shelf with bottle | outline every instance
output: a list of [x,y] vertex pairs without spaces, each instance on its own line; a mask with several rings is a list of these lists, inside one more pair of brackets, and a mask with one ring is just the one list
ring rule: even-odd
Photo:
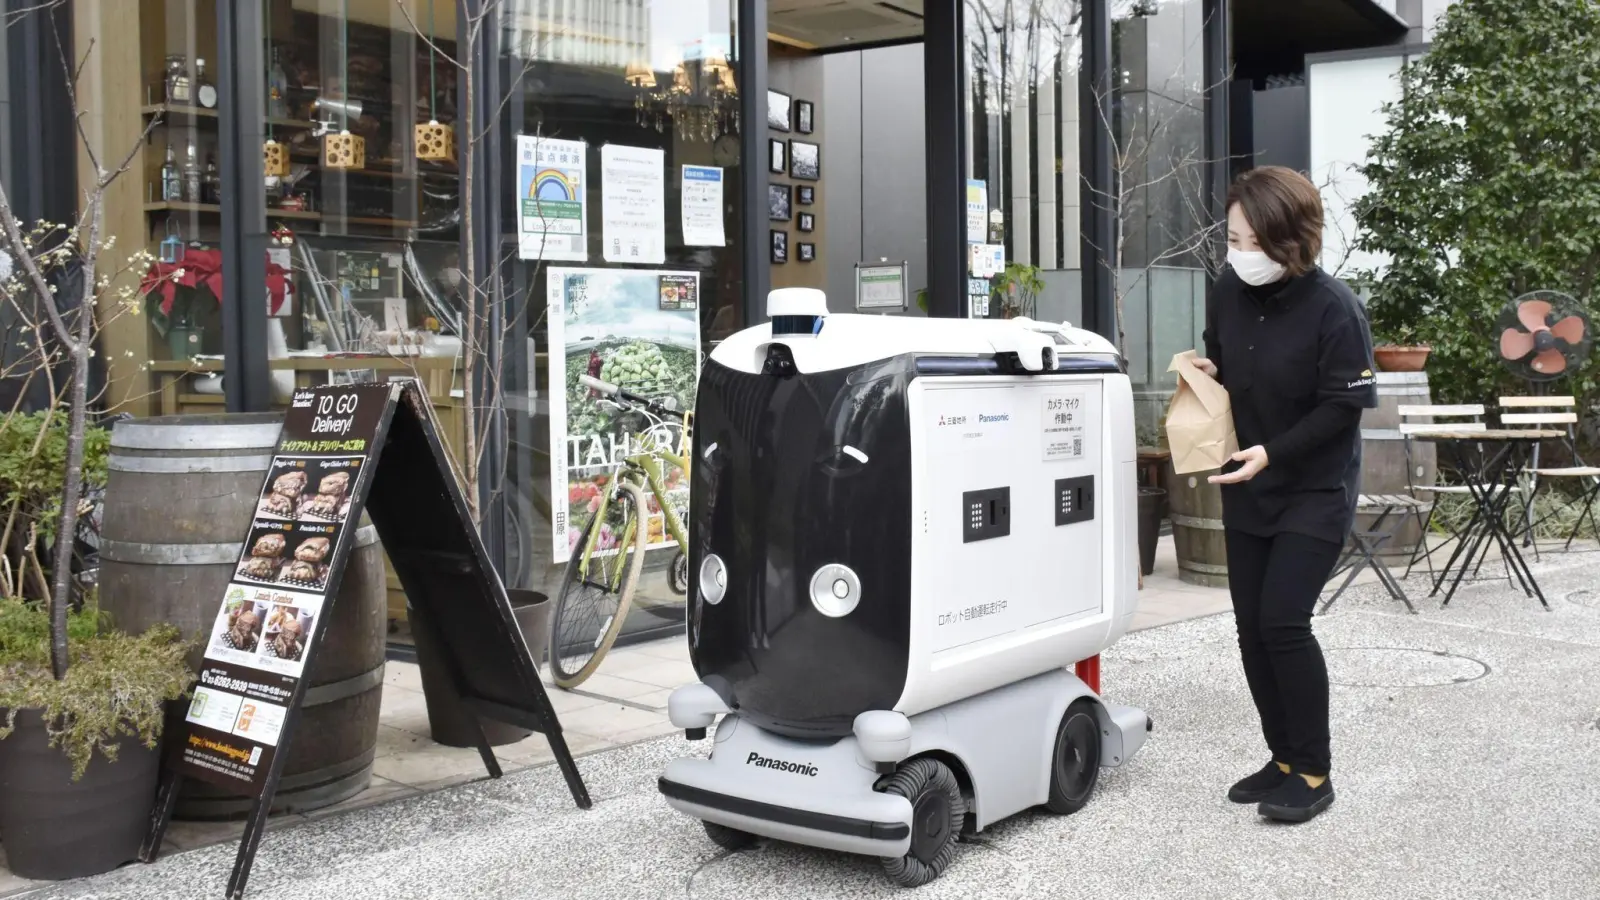
[[[222,205],[214,203],[195,203],[184,201],[158,201],[144,204],[144,210],[148,213],[188,213],[221,215]],[[325,217],[320,213],[311,211],[269,208],[266,212],[268,219],[276,219],[314,221],[322,221]]]
[[159,170],[158,178],[150,192],[150,200],[155,201],[200,204],[219,204],[221,196],[221,177],[214,152],[206,152],[203,165],[197,144],[191,139],[181,157],[176,143],[168,141],[163,162]]
[[[417,228],[418,223],[414,221],[387,218],[346,216],[313,211],[273,208],[267,208],[266,215],[267,219],[283,220],[314,221],[337,224],[403,229]],[[184,213],[206,215],[221,215],[222,205],[211,203],[193,203],[181,201],[146,202],[144,212],[153,214]]]
[[[220,110],[166,103],[157,103],[141,107],[141,113],[147,118],[161,117],[164,122],[183,121],[191,125],[219,121]],[[311,121],[284,117],[270,116],[263,121],[270,125],[287,129],[308,130],[314,128],[318,124]]]

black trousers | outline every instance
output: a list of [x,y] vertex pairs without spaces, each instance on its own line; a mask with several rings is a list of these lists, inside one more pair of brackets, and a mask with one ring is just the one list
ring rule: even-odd
[[1310,626],[1315,603],[1341,553],[1339,544],[1290,532],[1264,538],[1229,529],[1225,530],[1229,581],[1245,675],[1260,718],[1265,739],[1274,759],[1308,775],[1328,775],[1331,765],[1328,676],[1323,654]]

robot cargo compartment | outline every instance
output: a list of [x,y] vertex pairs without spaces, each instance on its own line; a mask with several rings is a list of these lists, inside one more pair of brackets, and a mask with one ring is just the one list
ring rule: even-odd
[[907,684],[900,710],[926,709],[1099,654],[1112,635],[1112,625],[1134,601],[1135,571],[1118,576],[1119,538],[1135,512],[1133,472],[1117,462],[1132,437],[1131,392],[1105,378],[1039,379],[993,377],[920,379],[909,390],[913,509],[911,634]]

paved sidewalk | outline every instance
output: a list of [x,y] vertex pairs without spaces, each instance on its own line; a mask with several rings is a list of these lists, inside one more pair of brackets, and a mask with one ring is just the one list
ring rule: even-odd
[[[1157,726],[1149,745],[1123,769],[1105,771],[1097,797],[1075,817],[1022,814],[963,847],[945,877],[915,894],[921,898],[1130,897],[1217,900],[1316,897],[1320,900],[1428,900],[1467,897],[1591,900],[1600,881],[1600,828],[1592,811],[1600,804],[1600,558],[1591,554],[1536,566],[1554,610],[1547,612],[1500,580],[1466,586],[1447,611],[1428,601],[1411,617],[1370,584],[1351,591],[1317,627],[1331,667],[1338,803],[1318,821],[1296,828],[1269,825],[1222,798],[1226,785],[1264,756],[1238,665],[1230,617],[1215,616],[1133,634],[1106,654],[1107,695],[1149,710]],[[576,811],[554,767],[537,767],[494,782],[478,781],[268,833],[255,867],[250,896],[264,900],[311,898],[678,898],[743,900],[902,897],[869,860],[771,843],[736,856],[719,852],[692,822],[666,808],[653,783],[667,759],[701,750],[673,736],[587,756],[579,762],[596,806]],[[217,897],[235,849],[221,844],[78,883],[44,888],[29,900]]]
[[[547,686],[573,754],[590,753],[676,733],[666,719],[666,702],[671,690],[695,679],[684,639],[676,638],[617,649],[609,653],[598,672],[573,693]],[[275,829],[381,803],[410,797],[484,777],[483,767],[475,749],[449,748],[432,742],[417,665],[390,661],[386,669],[377,757],[371,788],[349,801],[306,815],[279,816],[274,821]],[[1230,608],[1225,591],[1186,584],[1178,580],[1172,540],[1163,539],[1155,575],[1146,579],[1134,628],[1148,628],[1215,613]],[[225,841],[236,841],[244,826],[237,822],[176,822],[172,824],[166,843],[170,849],[189,850]],[[554,761],[544,737],[535,735],[517,744],[495,749],[507,774]],[[34,885],[10,874],[4,867],[4,849],[0,846],[0,897]]]

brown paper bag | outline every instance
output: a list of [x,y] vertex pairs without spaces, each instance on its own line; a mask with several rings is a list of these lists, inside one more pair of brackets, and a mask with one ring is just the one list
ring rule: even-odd
[[1190,350],[1174,355],[1168,371],[1178,373],[1177,390],[1171,399],[1166,416],[1166,428],[1175,474],[1185,474],[1218,469],[1239,449],[1231,414],[1231,404],[1226,388],[1195,366],[1196,351]]

